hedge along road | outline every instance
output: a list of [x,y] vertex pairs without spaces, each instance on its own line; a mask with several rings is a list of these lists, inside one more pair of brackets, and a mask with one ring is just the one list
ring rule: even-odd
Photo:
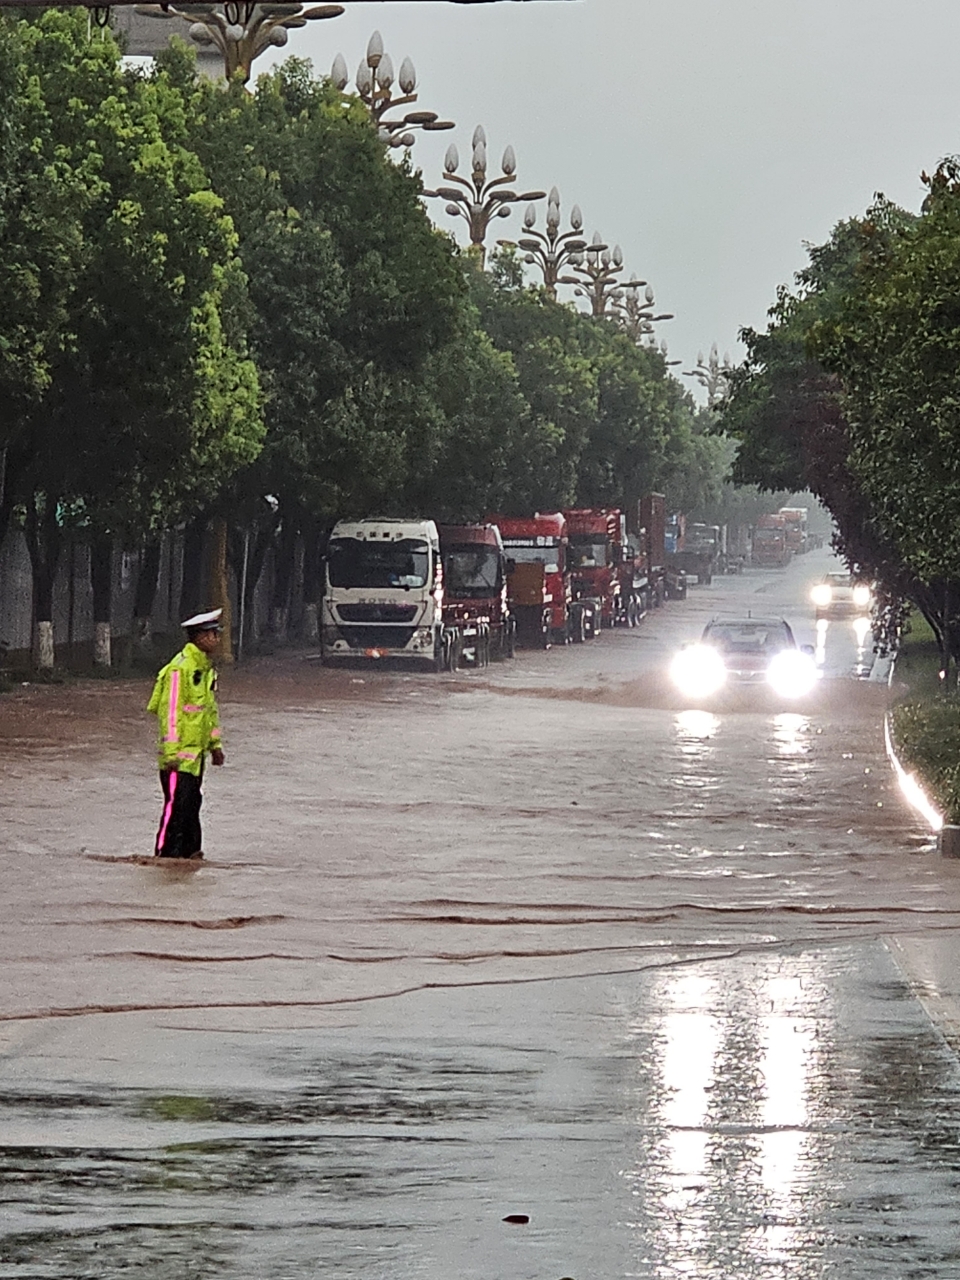
[[208,862],[192,873],[127,860],[149,851],[159,804],[144,681],[22,690],[0,701],[0,784],[4,894],[0,999],[0,1277],[117,1277],[140,1265],[153,1277],[548,1278],[914,1276],[960,1274],[960,1067],[892,957],[891,947],[957,946],[960,883],[899,797],[882,751],[883,686],[849,677],[862,653],[848,623],[831,624],[821,654],[828,675],[809,708],[680,709],[662,683],[668,655],[715,611],[786,614],[802,643],[816,640],[806,588],[831,563],[825,551],[776,570],[716,580],[630,629],[459,677],[375,670],[327,671],[297,658],[251,664],[222,680],[228,767],[209,776],[205,814]]

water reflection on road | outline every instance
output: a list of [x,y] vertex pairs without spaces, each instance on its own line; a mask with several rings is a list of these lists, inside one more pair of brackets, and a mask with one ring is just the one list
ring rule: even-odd
[[800,642],[815,641],[824,679],[812,704],[680,708],[665,698],[660,673],[672,648],[721,607],[783,609],[803,593],[798,572],[746,574],[593,644],[523,656],[513,665],[448,680],[383,672],[327,673],[297,661],[229,673],[223,687],[232,762],[207,787],[211,861],[190,875],[129,860],[149,843],[155,798],[140,686],[25,692],[0,706],[0,783],[9,807],[2,852],[8,915],[0,940],[0,1278],[231,1277],[458,1280],[629,1277],[702,1280],[959,1275],[960,1072],[888,955],[885,934],[954,936],[960,922],[960,872],[936,858],[888,779],[882,740],[883,685],[849,678],[871,649],[867,633],[793,618]]

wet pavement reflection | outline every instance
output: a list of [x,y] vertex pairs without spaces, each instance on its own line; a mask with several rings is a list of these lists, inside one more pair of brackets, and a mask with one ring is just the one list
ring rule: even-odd
[[[208,862],[191,872],[135,862],[149,845],[156,801],[141,683],[22,692],[0,702],[0,775],[6,903],[0,957],[0,1277],[341,1277],[692,1278],[960,1276],[960,1072],[951,1042],[903,972],[905,951],[957,939],[960,871],[936,856],[928,834],[904,806],[883,754],[884,681],[871,680],[872,640],[845,621],[818,628],[803,594],[827,556],[781,573],[753,571],[697,591],[634,629],[453,679],[380,671],[324,672],[298,657],[227,673],[223,683],[230,763],[207,787]],[[670,653],[715,611],[784,612],[825,675],[809,705],[675,706],[661,677]]]

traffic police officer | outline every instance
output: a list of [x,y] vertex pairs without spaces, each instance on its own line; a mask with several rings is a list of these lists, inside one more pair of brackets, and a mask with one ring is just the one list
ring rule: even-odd
[[222,608],[192,617],[182,623],[189,642],[159,673],[146,710],[158,718],[158,758],[164,803],[154,851],[159,857],[196,858],[203,857],[200,819],[201,789],[205,758],[209,752],[213,766],[224,763],[216,695],[217,677],[210,658],[220,644]]

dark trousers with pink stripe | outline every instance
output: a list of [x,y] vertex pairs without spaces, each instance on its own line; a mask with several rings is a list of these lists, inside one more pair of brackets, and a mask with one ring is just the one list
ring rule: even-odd
[[164,803],[155,846],[155,854],[162,857],[187,858],[199,855],[202,850],[202,839],[200,817],[202,777],[190,773],[171,770],[160,771],[160,778],[164,796]]

